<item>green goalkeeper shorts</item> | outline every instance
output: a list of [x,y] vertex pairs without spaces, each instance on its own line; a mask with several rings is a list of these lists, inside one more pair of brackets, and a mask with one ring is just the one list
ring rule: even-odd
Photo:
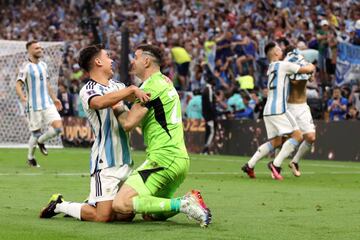
[[172,157],[156,154],[158,155],[151,155],[151,161],[149,158],[129,176],[125,183],[137,191],[140,196],[145,195],[149,195],[166,198],[172,198],[174,194],[178,188],[184,180],[189,170],[190,163],[189,158]]

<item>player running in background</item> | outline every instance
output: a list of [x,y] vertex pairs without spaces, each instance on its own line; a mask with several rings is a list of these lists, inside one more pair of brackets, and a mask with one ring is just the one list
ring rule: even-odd
[[[17,79],[16,86],[16,92],[22,103],[26,106],[26,110],[29,123],[29,127],[31,134],[29,141],[28,158],[28,165],[34,167],[40,167],[35,158],[34,154],[37,144],[42,154],[48,155],[48,153],[44,143],[48,140],[60,134],[61,134],[63,126],[61,118],[58,112],[63,108],[60,100],[56,96],[48,82],[50,77],[47,64],[39,59],[43,56],[43,49],[37,41],[33,40],[26,44],[26,48],[29,55],[28,61],[25,62],[21,65]],[[44,124],[49,125],[48,130],[42,134],[41,130]],[[26,95],[24,94],[22,89],[25,84]]]
[[255,178],[254,167],[257,161],[268,155],[272,150],[278,147],[282,144],[282,137],[286,135],[290,135],[290,137],[283,145],[279,153],[275,158],[274,161],[268,163],[268,168],[270,169],[272,177],[278,180],[282,180],[281,171],[281,165],[284,159],[290,155],[296,148],[302,140],[302,134],[297,125],[295,119],[287,109],[287,96],[289,85],[289,79],[286,75],[300,73],[312,73],[316,68],[311,64],[305,66],[301,66],[294,63],[280,61],[283,57],[283,52],[279,46],[276,43],[272,42],[265,46],[265,52],[270,62],[268,73],[268,96],[266,104],[264,108],[264,121],[269,141],[261,145],[252,157],[242,168],[243,171],[248,174],[248,177]]
[[116,104],[125,99],[131,99],[135,96],[142,102],[148,101],[149,97],[142,91],[134,86],[125,88],[124,84],[110,80],[113,75],[112,65],[113,61],[102,47],[98,45],[94,45],[86,48],[80,52],[79,65],[90,74],[90,79],[83,87],[80,92],[80,96],[82,104],[95,135],[95,140],[91,149],[90,162],[90,192],[88,203],[65,202],[60,194],[55,194],[51,197],[48,205],[40,212],[40,218],[51,218],[59,213],[63,213],[84,221],[89,221],[108,222],[114,220],[127,220],[135,215],[129,214],[122,215],[113,213],[112,208],[112,202],[122,182],[128,177],[132,170],[133,163],[130,154],[128,136],[118,122],[111,107]]
[[[306,74],[297,74],[289,76],[291,86],[290,87],[290,92],[288,100],[288,109],[294,117],[303,135],[304,140],[303,140],[294,156],[289,165],[294,175],[295,176],[299,177],[301,174],[299,167],[299,161],[311,148],[316,138],[315,125],[314,125],[311,113],[310,108],[307,104],[306,89],[307,80],[311,80],[312,75]],[[305,60],[303,56],[293,47],[286,49],[287,54],[284,60],[285,61],[296,63],[300,65],[304,65],[308,64]],[[299,80],[306,80],[304,81],[297,81]]]
[[114,210],[123,214],[140,213],[148,219],[164,220],[180,212],[199,222],[201,226],[207,226],[211,221],[211,212],[206,206],[199,191],[193,190],[181,198],[174,198],[174,194],[187,175],[190,163],[184,140],[180,100],[171,80],[160,72],[161,58],[161,51],[158,47],[150,45],[141,45],[136,49],[134,58],[132,62],[132,72],[143,81],[141,88],[151,96],[150,102],[144,105],[139,103],[134,104],[129,112],[123,112],[122,107],[116,107],[115,111],[124,129],[129,131],[140,124],[143,132],[147,158],[143,164],[127,179],[114,200],[113,205]]

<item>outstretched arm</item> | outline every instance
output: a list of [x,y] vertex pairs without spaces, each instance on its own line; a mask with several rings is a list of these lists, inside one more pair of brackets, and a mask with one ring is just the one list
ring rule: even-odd
[[109,93],[102,96],[99,95],[92,98],[91,99],[89,103],[90,108],[95,109],[101,109],[114,106],[114,105],[123,100],[129,99],[130,98],[134,95],[142,102],[146,102],[150,100],[150,96],[135,86],[130,86],[130,87],[114,92]]

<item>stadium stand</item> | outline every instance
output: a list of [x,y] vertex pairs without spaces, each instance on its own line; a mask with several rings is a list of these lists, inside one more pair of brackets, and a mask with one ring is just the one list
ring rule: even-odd
[[[209,75],[208,66],[217,79],[216,87],[217,95],[222,95],[226,98],[219,104],[219,108],[224,108],[228,98],[240,91],[240,98],[244,99],[252,109],[261,109],[265,96],[262,90],[266,85],[266,60],[263,48],[268,41],[276,40],[284,48],[289,45],[295,46],[311,59],[318,63],[319,70],[315,77],[315,81],[309,85],[309,101],[316,119],[328,119],[327,104],[332,95],[332,90],[335,85],[340,85],[343,97],[349,100],[348,108],[359,112],[358,98],[360,78],[358,74],[338,82],[335,76],[338,44],[345,43],[352,46],[360,45],[360,2],[355,0],[335,1],[287,0],[279,1],[229,1],[221,0],[200,2],[196,1],[145,0],[131,1],[114,0],[110,1],[60,0],[45,1],[5,0],[0,3],[1,12],[0,19],[0,39],[17,40],[66,41],[59,80],[59,99],[64,93],[71,103],[63,113],[67,115],[81,115],[82,111],[79,107],[78,92],[88,77],[77,65],[76,57],[80,49],[92,43],[101,42],[110,50],[115,61],[116,72],[114,78],[120,80],[119,68],[121,45],[121,26],[125,25],[129,28],[131,48],[143,42],[158,44],[165,54],[163,70],[174,82],[179,91],[191,91],[202,89]],[[171,54],[174,46],[183,48],[183,53],[190,55],[189,74],[187,78],[179,78],[178,69]],[[239,86],[238,80],[249,75],[251,88],[244,88],[243,84]],[[234,118],[237,114],[232,111],[226,111],[220,118]],[[260,114],[250,114],[251,118],[257,118]],[[320,65],[317,59],[324,60]]]

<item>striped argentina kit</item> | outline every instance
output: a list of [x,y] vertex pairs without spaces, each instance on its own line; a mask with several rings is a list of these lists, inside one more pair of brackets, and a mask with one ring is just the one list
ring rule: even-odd
[[125,164],[132,165],[132,160],[130,154],[128,135],[122,128],[118,122],[111,108],[112,107],[97,110],[90,108],[89,103],[91,99],[96,96],[101,96],[111,92],[117,91],[125,88],[124,84],[110,80],[108,86],[100,84],[90,79],[82,88],[80,92],[80,96],[84,110],[95,134],[95,140],[92,147],[90,161],[90,175],[97,171],[103,169],[115,166],[120,166]]
[[27,61],[22,64],[19,70],[17,80],[22,81],[25,85],[27,96],[27,103],[26,107],[27,111],[35,111],[44,110],[54,105],[53,101],[52,101],[48,92],[48,88],[47,86],[49,77],[47,64],[45,62],[41,61],[37,64]]
[[287,102],[287,98],[289,93],[289,80],[287,75],[297,73],[300,67],[299,65],[293,63],[281,61],[278,61],[270,63],[267,74],[268,76],[268,82],[267,86],[269,91],[268,92],[268,96],[267,101],[264,108],[264,116],[279,115],[285,113],[287,108],[286,106]]

